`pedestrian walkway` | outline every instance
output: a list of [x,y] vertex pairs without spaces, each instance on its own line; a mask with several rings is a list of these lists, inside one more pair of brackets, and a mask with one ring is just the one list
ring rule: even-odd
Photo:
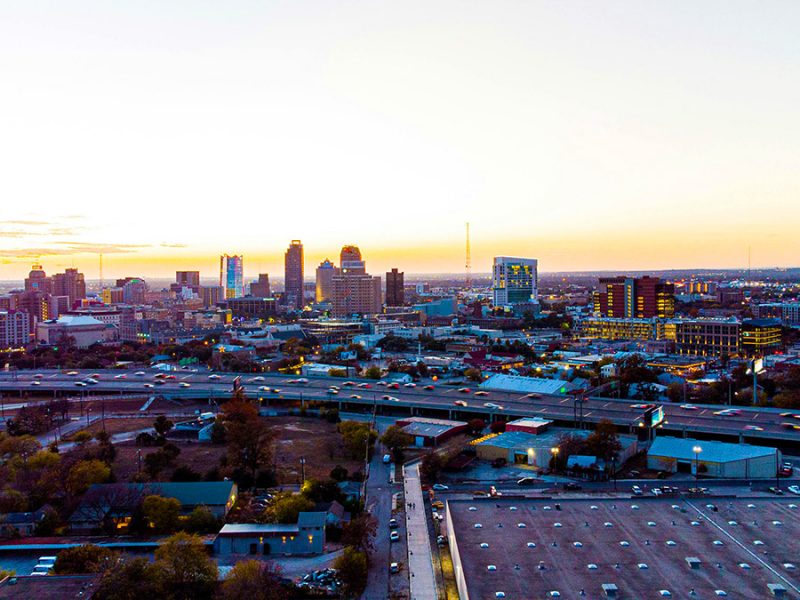
[[432,562],[432,553],[419,472],[419,463],[403,467],[406,510],[406,524],[410,589],[411,600],[430,600],[438,598]]

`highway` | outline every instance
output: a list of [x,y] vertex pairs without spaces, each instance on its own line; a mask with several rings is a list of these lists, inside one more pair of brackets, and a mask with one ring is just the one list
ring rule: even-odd
[[[460,387],[436,384],[433,390],[422,385],[390,389],[374,380],[317,377],[299,378],[275,373],[249,374],[180,371],[164,372],[164,376],[175,377],[158,384],[155,376],[161,372],[153,369],[68,371],[46,370],[0,371],[0,389],[6,403],[18,405],[33,396],[46,399],[55,395],[76,397],[89,395],[158,394],[171,398],[207,399],[220,403],[230,397],[234,380],[238,376],[247,397],[263,399],[267,403],[286,401],[317,401],[333,403],[344,409],[371,408],[374,404],[382,414],[414,414],[459,419],[479,417],[494,421],[500,414],[507,418],[527,416],[552,420],[561,425],[575,425],[575,398],[548,394],[533,399],[523,394],[492,391],[480,396],[475,395],[477,388],[469,383],[470,392],[461,392]],[[740,414],[718,415],[713,413],[729,407],[701,405],[684,408],[678,404],[665,403],[665,418],[660,430],[680,435],[743,441],[793,448],[800,448],[800,417],[782,416],[779,409],[752,407],[736,407]],[[591,397],[583,403],[583,421],[589,425],[606,418],[632,433],[644,428],[644,411],[639,401]],[[80,386],[91,374],[98,374],[97,383]],[[330,392],[331,386],[338,386],[338,393]]]

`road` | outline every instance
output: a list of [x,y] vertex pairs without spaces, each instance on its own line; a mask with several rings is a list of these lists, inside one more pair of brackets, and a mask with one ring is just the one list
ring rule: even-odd
[[388,597],[390,552],[389,528],[388,523],[391,516],[391,500],[393,491],[389,479],[389,467],[382,462],[383,449],[379,443],[370,464],[370,470],[366,488],[367,498],[365,510],[377,520],[377,528],[370,559],[370,567],[368,577],[367,586],[362,596],[363,600],[384,600]]
[[[306,383],[293,383],[291,378],[280,374],[242,374],[240,380],[246,395],[267,401],[284,399],[333,402],[344,409],[361,406],[364,410],[376,405],[383,412],[427,413],[458,419],[477,417],[491,420],[500,415],[510,418],[526,416],[544,418],[568,425],[575,422],[575,400],[571,397],[551,395],[531,398],[523,394],[492,391],[479,397],[473,391],[462,393],[455,387],[439,385],[428,391],[421,385],[388,389],[371,380],[324,377],[308,377]],[[25,393],[73,395],[105,393],[109,394],[156,393],[175,398],[201,398],[219,402],[229,397],[236,374],[180,371],[170,373],[176,378],[161,384],[155,383],[154,375],[159,371],[148,370],[137,376],[131,370],[102,370],[97,384],[80,387],[75,385],[93,371],[84,371],[72,376],[55,370],[0,372],[0,392],[10,393],[15,405]],[[782,416],[779,409],[755,407],[738,407],[742,414],[726,416],[713,414],[725,407],[701,405],[689,408],[667,403],[662,431],[689,435],[698,434],[725,439],[742,439],[752,442],[800,446],[800,417]],[[635,401],[604,398],[589,398],[583,405],[584,422],[594,423],[606,418],[634,433],[643,427],[644,410]],[[337,394],[328,389],[333,385],[340,387]],[[259,388],[280,389],[276,393]],[[502,409],[485,405],[488,403],[499,405]],[[36,372],[43,376],[36,380]]]

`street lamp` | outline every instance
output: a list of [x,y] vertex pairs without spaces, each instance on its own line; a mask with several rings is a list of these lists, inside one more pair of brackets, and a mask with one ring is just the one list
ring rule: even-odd
[[557,472],[557,459],[560,449],[557,447],[551,447],[551,452],[553,456],[553,470]]
[[301,488],[305,483],[305,467],[306,461],[305,457],[300,457],[301,473]]
[[693,446],[693,451],[695,455],[695,479],[697,483],[699,475],[699,455],[702,451],[702,448],[698,445]]

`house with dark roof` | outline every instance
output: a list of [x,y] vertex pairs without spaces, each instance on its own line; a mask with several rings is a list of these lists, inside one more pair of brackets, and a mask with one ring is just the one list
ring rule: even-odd
[[187,515],[199,506],[205,506],[218,518],[224,518],[233,506],[238,496],[238,489],[234,481],[219,481],[215,482],[159,482],[143,484],[131,483],[96,484],[91,486],[84,495],[79,506],[69,519],[70,529],[75,532],[89,532],[112,525],[117,528],[125,527],[136,509],[146,496],[154,495],[176,499],[181,503],[181,515]]
[[6,538],[17,537],[25,537],[33,535],[38,524],[44,520],[46,513],[43,508],[33,512],[16,512],[0,514],[0,537]]

